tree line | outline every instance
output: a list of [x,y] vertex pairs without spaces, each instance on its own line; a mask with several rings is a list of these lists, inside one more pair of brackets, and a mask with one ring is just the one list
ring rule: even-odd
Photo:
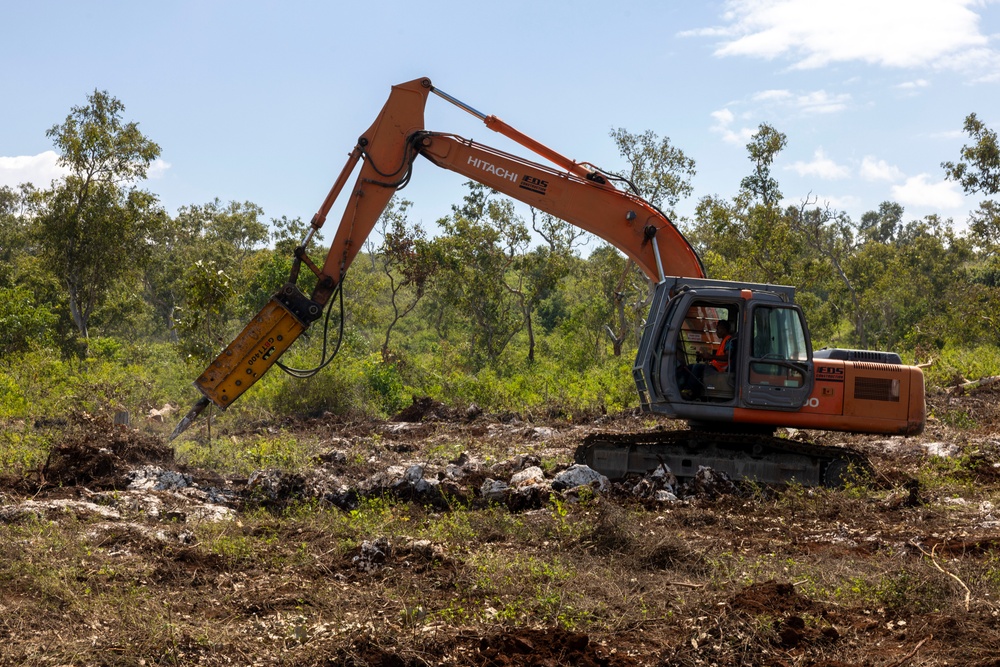
[[[214,201],[184,206],[170,216],[144,179],[162,149],[124,117],[124,104],[106,92],[97,91],[48,132],[68,174],[45,188],[30,184],[0,188],[0,363],[9,364],[31,350],[48,349],[64,357],[85,358],[107,340],[164,344],[195,367],[212,358],[287,278],[294,251],[308,227],[299,218],[268,219],[255,203]],[[458,202],[428,230],[409,220],[410,201],[395,197],[345,279],[345,341],[351,349],[374,355],[406,384],[427,383],[445,366],[473,377],[485,369],[507,368],[511,378],[543,360],[572,375],[634,352],[652,290],[647,278],[614,248],[595,243],[579,230],[538,210],[521,213],[512,201],[472,181]],[[710,278],[796,285],[816,345],[898,350],[912,360],[926,360],[952,350],[1000,348],[1000,208],[993,197],[1000,191],[1000,153],[996,134],[971,113],[963,125],[969,140],[956,161],[941,164],[946,176],[984,198],[961,233],[951,219],[933,215],[910,220],[899,203],[883,201],[856,220],[811,198],[788,206],[771,167],[787,144],[786,135],[762,123],[747,146],[748,168],[735,197],[705,196],[698,201],[693,218],[677,223],[702,257]],[[624,165],[620,175],[635,185],[639,194],[671,216],[681,199],[691,196],[696,163],[667,138],[615,128],[611,133]]]

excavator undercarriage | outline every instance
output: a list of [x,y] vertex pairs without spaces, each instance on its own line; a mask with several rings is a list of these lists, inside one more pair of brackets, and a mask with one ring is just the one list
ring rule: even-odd
[[871,467],[865,455],[852,449],[811,444],[764,434],[689,429],[631,434],[606,433],[589,435],[576,451],[575,461],[597,470],[612,480],[619,480],[631,475],[645,476],[663,464],[682,482],[694,477],[700,467],[708,467],[736,479],[765,484],[797,483],[802,485],[841,488],[850,482],[863,480],[870,475]]

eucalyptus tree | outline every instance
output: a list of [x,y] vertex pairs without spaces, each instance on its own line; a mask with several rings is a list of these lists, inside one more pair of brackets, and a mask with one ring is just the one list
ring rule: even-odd
[[[620,174],[634,192],[672,218],[677,204],[694,191],[690,181],[696,173],[695,161],[671,143],[669,137],[661,137],[651,130],[636,135],[623,128],[615,128],[610,134],[627,166]],[[611,288],[604,291],[610,301],[611,320],[604,323],[604,330],[611,342],[614,356],[620,356],[627,339],[633,335],[637,342],[641,329],[642,315],[647,309],[653,294],[652,284],[631,261],[617,253],[612,252],[600,258],[605,262],[609,262]]]
[[89,322],[94,310],[125,277],[143,266],[151,254],[153,237],[167,218],[155,195],[139,188],[153,162],[160,154],[160,147],[141,132],[137,123],[123,121],[124,104],[105,91],[95,90],[87,99],[87,105],[73,107],[63,123],[51,127],[47,132],[59,153],[59,165],[67,169],[68,174],[54,182],[41,199],[36,231],[42,256],[58,276],[67,293],[70,315],[80,335],[85,341],[89,339]]

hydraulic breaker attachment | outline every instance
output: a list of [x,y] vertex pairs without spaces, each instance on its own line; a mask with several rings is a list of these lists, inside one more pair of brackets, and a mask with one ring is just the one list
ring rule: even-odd
[[219,408],[225,409],[259,379],[306,328],[305,324],[289,310],[287,306],[276,297],[270,300],[235,339],[205,370],[195,381],[196,387]]
[[210,401],[223,410],[227,408],[259,379],[322,312],[324,306],[306,297],[294,284],[286,283],[250,321],[239,335],[202,373],[194,383],[204,397],[195,404],[170,436],[171,441],[182,433],[208,405]]
[[259,379],[322,312],[322,304],[310,300],[293,284],[287,283],[246,326],[228,347],[203,371],[194,384],[204,396],[178,425],[170,437],[172,441],[191,424],[202,410],[211,402],[221,409],[225,409]]

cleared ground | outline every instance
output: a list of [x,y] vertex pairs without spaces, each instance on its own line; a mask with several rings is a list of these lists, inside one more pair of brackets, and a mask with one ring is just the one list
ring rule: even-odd
[[482,497],[483,484],[538,464],[548,479],[571,463],[576,446],[588,433],[678,427],[643,416],[483,415],[420,402],[394,422],[356,421],[326,417],[256,424],[239,432],[216,432],[212,443],[187,440],[174,452],[161,444],[172,423],[125,430],[100,417],[82,417],[65,424],[5,424],[14,435],[56,434],[51,457],[37,469],[4,476],[0,493],[0,663],[7,665],[649,665],[945,665],[1000,666],[1000,391],[986,389],[966,395],[929,396],[932,419],[924,436],[908,439],[797,432],[789,436],[854,447],[868,455],[877,473],[871,483],[842,490],[783,488],[687,489],[678,502],[636,497],[630,484],[599,493],[538,491],[489,501]]

